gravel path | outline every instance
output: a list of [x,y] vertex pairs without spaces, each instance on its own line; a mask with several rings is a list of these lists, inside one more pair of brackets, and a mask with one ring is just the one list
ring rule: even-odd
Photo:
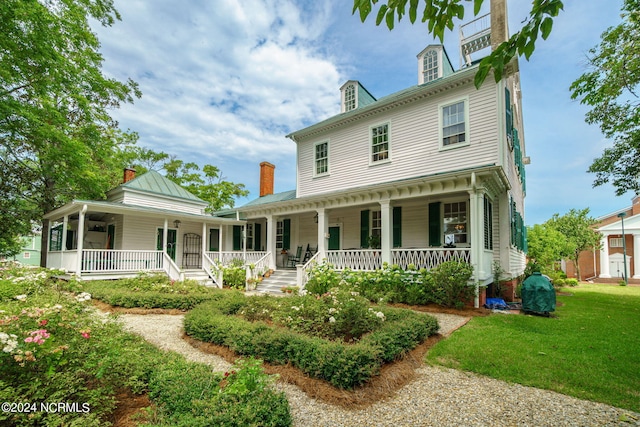
[[[602,404],[577,399],[557,393],[505,382],[469,373],[438,367],[424,366],[418,370],[418,378],[387,399],[361,410],[347,410],[312,399],[291,384],[279,384],[280,388],[287,394],[296,427],[349,426],[521,426],[640,426],[640,414]],[[227,370],[230,365],[220,357],[198,351],[181,339],[183,315],[138,315],[124,314],[119,316],[125,328],[140,335],[160,348],[181,353],[190,360],[211,365],[214,370]],[[467,322],[468,318],[450,314],[429,313],[438,318],[441,328],[439,332],[446,336]]]

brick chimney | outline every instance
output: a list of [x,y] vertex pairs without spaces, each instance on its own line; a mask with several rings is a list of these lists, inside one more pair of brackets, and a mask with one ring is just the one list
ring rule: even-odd
[[130,181],[135,178],[136,174],[136,173],[135,169],[129,168],[125,168],[124,171],[123,183],[126,183]]
[[261,162],[260,165],[260,197],[267,195],[273,194],[274,190],[274,175],[275,165],[268,162]]

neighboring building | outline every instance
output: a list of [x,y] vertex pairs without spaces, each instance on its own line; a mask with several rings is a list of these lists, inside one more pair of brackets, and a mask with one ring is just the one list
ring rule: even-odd
[[21,236],[22,243],[22,247],[21,252],[15,255],[14,260],[24,265],[36,266],[40,266],[41,240],[41,236],[36,234],[32,235],[26,236]]
[[[309,257],[325,259],[336,267],[369,270],[379,268],[385,263],[430,268],[446,260],[454,259],[468,261],[474,266],[476,283],[485,284],[492,282],[492,265],[497,261],[509,276],[519,276],[525,268],[526,230],[524,225],[525,167],[526,162],[519,75],[516,59],[498,84],[490,75],[479,90],[473,85],[478,64],[468,64],[455,72],[442,45],[430,45],[418,54],[418,84],[377,100],[359,81],[350,80],[340,88],[341,113],[287,136],[297,145],[297,185],[295,190],[273,194],[274,165],[262,162],[260,197],[236,209],[247,222],[247,250],[264,248],[277,256],[272,259],[272,268],[299,264],[299,283],[304,285]],[[483,28],[463,41],[464,47],[474,44],[488,46],[489,29]],[[290,262],[299,252],[303,250],[300,261]],[[473,49],[461,52],[466,60]]]
[[[107,201],[76,200],[45,215],[43,230],[50,232],[46,266],[53,268],[62,268],[84,279],[101,279],[120,278],[138,274],[142,271],[164,272],[174,279],[208,276],[222,286],[215,271],[214,262],[243,257],[241,238],[244,221],[235,219],[217,218],[204,213],[207,203],[153,170],[136,178],[134,170],[126,169],[124,175],[124,183],[107,193]],[[250,262],[258,262],[265,254],[255,253],[251,254]]]
[[[634,284],[640,284],[640,194],[633,198],[631,206],[599,218],[596,227],[603,235],[600,250],[586,251],[580,254],[579,261],[581,275],[582,279],[603,282],[617,283],[624,278],[624,264],[626,260],[628,282]],[[568,277],[577,277],[574,264],[569,261],[566,265],[566,272]],[[622,226],[624,220],[624,237]],[[623,251],[626,247],[626,257]],[[623,220],[620,215],[624,215]]]

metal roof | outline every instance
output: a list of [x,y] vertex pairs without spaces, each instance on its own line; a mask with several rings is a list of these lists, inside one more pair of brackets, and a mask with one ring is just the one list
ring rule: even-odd
[[120,187],[127,189],[133,189],[149,193],[165,195],[166,196],[200,202],[207,203],[202,200],[167,178],[155,171],[151,170],[121,185]]

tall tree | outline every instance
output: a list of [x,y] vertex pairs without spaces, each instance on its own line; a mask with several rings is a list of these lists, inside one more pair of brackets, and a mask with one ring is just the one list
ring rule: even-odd
[[[123,147],[133,142],[135,136],[121,132],[109,114],[109,110],[140,95],[136,84],[130,80],[124,83],[105,77],[101,69],[103,58],[99,51],[99,42],[88,21],[93,19],[105,26],[111,26],[119,16],[111,0],[3,0],[0,4],[0,148],[1,199],[13,207],[15,220],[9,223],[0,223],[0,236],[13,229],[18,230],[32,220],[38,220],[45,213],[62,205],[73,198],[97,198],[116,183],[123,165]],[[42,230],[42,264],[46,256],[48,230],[45,225]]]
[[[492,68],[494,72],[494,78],[497,83],[502,77],[503,71],[507,65],[516,55],[523,56],[528,60],[535,49],[535,44],[539,34],[545,41],[551,32],[553,25],[553,20],[563,8],[562,0],[534,0],[529,16],[520,30],[503,42],[487,57],[480,62],[478,71],[475,78],[475,86],[479,88]],[[380,3],[376,18],[376,25],[380,25],[384,21],[390,30],[394,28],[396,17],[398,22],[408,13],[409,19],[412,24],[417,20],[421,0],[354,0],[353,14],[358,11],[363,23],[373,10],[373,5]],[[462,3],[470,0],[424,0],[424,9],[422,10],[421,21],[426,24],[429,32],[443,41],[446,30],[454,30],[455,19],[463,21],[466,9]],[[485,0],[473,0],[474,6],[474,16],[478,15]],[[488,0],[492,2],[497,0]]]
[[580,269],[578,260],[581,252],[599,248],[601,240],[601,233],[595,230],[594,226],[598,221],[594,218],[589,216],[589,207],[581,210],[572,209],[564,215],[554,214],[552,218],[544,224],[559,232],[565,237],[569,252],[567,256],[574,264],[579,281],[581,279]]
[[622,9],[622,23],[605,31],[602,35],[600,45],[589,51],[588,62],[590,69],[571,84],[572,97],[593,108],[586,115],[586,122],[590,124],[598,124],[604,135],[614,141],[613,146],[605,149],[602,156],[594,160],[588,171],[596,174],[594,187],[609,182],[616,188],[616,195],[621,195],[630,190],[640,194],[640,111],[639,107],[640,73],[640,0],[625,0]]
[[573,247],[562,233],[549,225],[550,224],[536,224],[531,227],[527,227],[527,239],[528,257],[534,261],[541,267],[543,272],[551,272],[557,262],[571,255],[573,251]]

